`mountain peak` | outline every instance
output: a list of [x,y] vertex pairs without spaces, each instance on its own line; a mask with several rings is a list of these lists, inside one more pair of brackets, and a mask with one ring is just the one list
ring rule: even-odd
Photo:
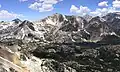
[[57,13],[52,14],[55,15],[61,15],[63,14]]
[[16,23],[23,22],[18,18],[15,19],[11,21],[14,21]]
[[84,19],[88,21],[90,21],[93,17],[87,14],[83,16]]

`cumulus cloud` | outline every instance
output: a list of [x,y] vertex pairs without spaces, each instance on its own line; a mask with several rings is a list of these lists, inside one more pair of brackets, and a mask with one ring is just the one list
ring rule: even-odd
[[98,2],[98,6],[103,7],[107,7],[108,5],[108,1],[104,1],[99,3]]
[[107,1],[100,2],[98,5],[99,6],[104,6],[104,8],[96,8],[96,10],[95,11],[91,11],[90,14],[94,16],[103,16],[107,14],[107,13],[120,12],[120,10],[117,8],[120,8],[120,0],[115,0],[112,2],[112,6],[110,7],[105,8],[105,6],[108,6],[107,2],[108,3]]
[[36,0],[36,2],[35,2],[29,6],[30,9],[39,11],[40,12],[52,11],[54,9],[54,5],[63,0]]
[[20,0],[18,1],[23,2],[27,1],[29,0]]
[[93,11],[89,13],[93,16],[103,16],[109,12],[109,9],[107,8],[101,8],[103,9],[98,8],[94,11]]
[[76,13],[79,9],[74,5],[72,5],[70,9],[70,12],[75,12]]
[[43,5],[40,3],[36,2],[32,4],[28,7],[31,9],[35,10],[39,10],[39,8]]
[[71,13],[75,13],[81,15],[82,16],[86,14],[89,14],[93,16],[103,16],[107,14],[107,13],[120,12],[120,8],[119,10],[120,6],[120,0],[116,0],[112,2],[112,6],[108,6],[108,1],[105,1],[98,3],[98,7],[99,6],[103,8],[97,8],[94,10],[90,10],[88,7],[84,6],[80,6],[79,8],[74,5],[71,6],[70,11]]
[[112,2],[114,8],[120,8],[120,1],[118,0],[116,0]]
[[[12,12],[10,12],[6,10],[0,10],[0,20],[6,19],[4,20],[8,19],[12,19],[14,18],[25,17],[21,14],[17,14]],[[0,4],[0,9],[2,7]]]
[[90,12],[90,9],[88,7],[80,6],[79,8],[74,5],[72,5],[70,9],[71,14],[72,13],[76,13],[82,15],[84,15]]
[[94,11],[92,11],[89,13],[93,16],[103,16],[107,14],[108,13],[120,12],[120,10],[117,10],[117,9],[113,7],[108,7],[110,8],[98,8]]
[[0,10],[0,19],[8,19],[20,17],[23,17],[23,15],[10,12],[9,12],[6,10]]

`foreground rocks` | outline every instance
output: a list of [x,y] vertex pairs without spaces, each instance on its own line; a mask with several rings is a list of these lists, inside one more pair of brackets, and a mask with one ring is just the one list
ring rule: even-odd
[[112,13],[105,15],[107,16],[99,17],[91,17],[87,15],[85,17],[73,16],[69,16],[58,14],[57,13],[53,15],[39,21],[37,21],[31,22],[26,20],[24,21],[18,20],[20,19],[15,19],[11,22],[0,22],[0,72],[52,72],[119,72],[120,70],[120,42],[119,25],[120,17],[119,13]]

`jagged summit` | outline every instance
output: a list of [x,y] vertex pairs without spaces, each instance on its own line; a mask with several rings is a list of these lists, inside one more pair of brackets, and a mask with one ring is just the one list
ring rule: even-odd
[[5,26],[2,27],[2,25],[0,27],[1,27],[4,29],[2,29],[0,31],[1,36],[0,34],[0,40],[2,41],[6,41],[10,39],[17,39],[30,41],[34,40],[33,41],[37,39],[41,39],[42,35],[43,36],[42,32],[39,31],[39,33],[37,29],[39,28],[35,28],[38,26],[36,26],[31,22],[27,20],[24,20],[23,22],[16,24],[14,24],[14,23],[9,26],[9,23],[8,25],[7,23],[8,27],[7,25],[6,28],[3,28]]
[[13,21],[18,24],[18,23],[23,22],[18,18],[15,19],[11,21]]

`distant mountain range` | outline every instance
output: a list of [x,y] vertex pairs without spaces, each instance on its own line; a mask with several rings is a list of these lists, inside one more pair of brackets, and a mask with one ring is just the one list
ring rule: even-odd
[[13,39],[20,39],[24,40],[29,41],[41,40],[49,42],[56,42],[61,43],[66,42],[64,43],[75,42],[96,42],[101,41],[108,36],[114,36],[119,38],[120,33],[119,29],[120,29],[119,25],[120,14],[118,13],[110,13],[105,16],[101,17],[97,16],[98,17],[94,17],[87,15],[83,17],[77,16],[69,16],[56,13],[51,16],[49,16],[41,20],[37,21],[29,22],[31,21],[24,20],[26,21],[22,21],[19,19],[15,19],[10,22],[11,23],[5,24],[2,22],[1,21],[0,30],[0,41],[4,41],[6,38],[6,40]]

